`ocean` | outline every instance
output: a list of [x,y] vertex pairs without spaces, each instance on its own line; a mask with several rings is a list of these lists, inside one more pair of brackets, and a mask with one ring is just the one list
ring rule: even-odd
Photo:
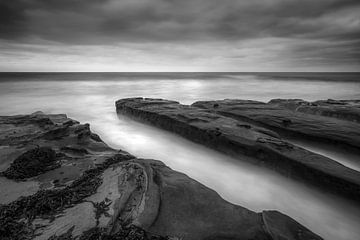
[[[176,135],[132,120],[116,113],[114,104],[117,99],[129,97],[146,97],[172,99],[187,104],[200,100],[232,98],[266,101],[276,98],[295,98],[307,100],[330,99],[360,99],[360,73],[354,73],[0,73],[0,115],[24,114],[39,111],[47,113],[63,113],[83,123],[90,123],[92,131],[98,133],[104,141],[112,147],[125,150],[139,157],[157,159],[162,161],[172,168],[184,173],[218,192],[226,200],[256,211],[275,209],[287,214],[326,239],[331,240],[352,240],[360,237],[360,207],[354,203],[279,175],[269,170],[243,162],[184,139]],[[349,167],[360,170],[359,156],[340,149],[329,147],[323,144],[304,142],[297,142],[301,146],[331,157]]]

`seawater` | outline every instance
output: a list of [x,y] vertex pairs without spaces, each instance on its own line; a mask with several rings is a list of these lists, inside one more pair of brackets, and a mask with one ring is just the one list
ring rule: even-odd
[[[117,115],[114,104],[117,99],[129,97],[148,97],[172,99],[190,105],[193,101],[232,98],[266,101],[275,98],[299,98],[307,100],[331,99],[360,99],[360,74],[322,73],[162,73],[8,73],[0,73],[0,115],[7,115],[31,113],[39,110],[48,113],[65,113],[70,117],[85,123],[90,123],[92,130],[100,135],[103,140],[112,147],[126,150],[139,157],[157,159],[162,161],[170,167],[184,173],[216,191],[226,200],[256,211],[272,209],[278,210],[292,217],[326,239],[333,240],[355,240],[360,236],[360,206],[346,200],[284,177],[269,170],[230,157],[170,133],[132,120],[122,115]],[[337,154],[336,149],[326,149],[326,154],[335,158],[351,159],[355,170],[358,166],[354,156],[349,156],[345,153]],[[311,145],[302,143],[305,147]]]

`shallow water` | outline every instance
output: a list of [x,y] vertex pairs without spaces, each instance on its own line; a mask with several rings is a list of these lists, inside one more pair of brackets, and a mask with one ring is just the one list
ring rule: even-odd
[[[326,239],[334,240],[357,239],[360,234],[360,207],[353,203],[285,178],[271,171],[245,163],[186,140],[178,136],[134,121],[116,114],[114,103],[118,98],[142,96],[172,99],[188,104],[198,100],[232,98],[250,99],[264,101],[274,98],[300,98],[311,100],[332,98],[337,99],[360,99],[360,84],[356,81],[325,81],[317,79],[308,80],[301,78],[278,80],[248,74],[244,75],[232,74],[215,76],[208,79],[201,75],[188,76],[183,80],[179,74],[163,76],[158,80],[154,80],[155,77],[133,76],[106,76],[87,74],[74,76],[74,82],[70,75],[24,76],[18,81],[13,77],[9,79],[0,76],[0,115],[29,113],[40,110],[49,113],[66,113],[71,117],[82,122],[89,122],[93,131],[97,133],[112,147],[124,149],[139,157],[159,159],[174,169],[183,172],[216,191],[227,200],[255,211],[270,209],[277,209],[289,215]],[[338,159],[346,161],[352,158],[349,154],[337,155]]]

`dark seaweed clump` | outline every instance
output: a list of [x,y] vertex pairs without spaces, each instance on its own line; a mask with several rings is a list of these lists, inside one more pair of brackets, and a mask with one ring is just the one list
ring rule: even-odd
[[65,209],[81,202],[87,197],[95,193],[102,182],[101,176],[102,172],[113,164],[133,158],[133,156],[124,154],[116,154],[115,156],[108,159],[103,163],[98,165],[94,168],[85,171],[81,177],[76,180],[69,186],[63,189],[46,190],[42,190],[33,195],[21,198],[9,204],[0,206],[0,235],[4,240],[31,239],[32,233],[36,227],[31,224],[33,219],[37,217],[48,218],[53,219],[56,214],[60,213]]
[[21,180],[39,175],[45,172],[55,168],[60,167],[59,163],[56,159],[56,152],[52,149],[48,147],[41,147],[32,149],[24,153],[15,159],[7,170],[2,173],[2,175],[10,179]]
[[1,240],[29,240],[33,238],[36,227],[31,224],[24,221],[15,221],[9,218],[6,219],[2,220],[1,219],[0,232]]
[[71,229],[66,233],[62,235],[58,236],[53,236],[48,240],[168,240],[168,237],[159,236],[147,233],[146,231],[136,226],[132,225],[128,227],[124,227],[114,234],[108,234],[107,229],[95,227],[85,232],[79,237],[72,237],[71,233],[73,229]]

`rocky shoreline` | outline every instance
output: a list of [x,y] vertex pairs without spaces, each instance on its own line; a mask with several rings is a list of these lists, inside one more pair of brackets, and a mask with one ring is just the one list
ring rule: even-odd
[[49,239],[53,240],[90,239],[126,239],[130,240],[145,239],[159,240],[166,239],[203,240],[229,239],[304,240],[321,238],[289,217],[277,211],[265,211],[257,213],[225,201],[217,193],[185,175],[171,169],[158,160],[140,159],[124,151],[111,149],[95,134],[91,132],[89,124],[81,124],[63,114],[47,115],[39,111],[30,115],[6,116],[0,117],[0,180],[2,185],[0,195],[0,236],[5,240],[26,239]]
[[260,125],[281,133],[284,135],[289,134],[342,145],[360,149],[360,101],[354,100],[344,100],[340,101],[332,100],[322,100],[313,102],[309,102],[299,99],[274,99],[266,103],[256,101],[238,100],[226,99],[228,100],[210,101],[199,101],[192,104],[192,106],[202,108],[224,116],[249,122],[256,125]]
[[358,121],[359,101],[321,101],[312,104],[302,100],[273,100],[268,103],[246,100],[228,100],[201,102],[197,102],[192,105],[183,105],[175,101],[145,98],[129,98],[116,101],[116,108],[118,113],[124,114],[178,134],[191,140],[236,157],[240,154],[244,154],[253,157],[253,163],[270,168],[284,175],[332,192],[356,201],[360,201],[360,173],[341,164],[327,157],[314,153],[290,143],[281,137],[283,131],[306,135],[316,139],[320,138],[330,142],[345,144],[358,150],[360,141],[360,125]]

